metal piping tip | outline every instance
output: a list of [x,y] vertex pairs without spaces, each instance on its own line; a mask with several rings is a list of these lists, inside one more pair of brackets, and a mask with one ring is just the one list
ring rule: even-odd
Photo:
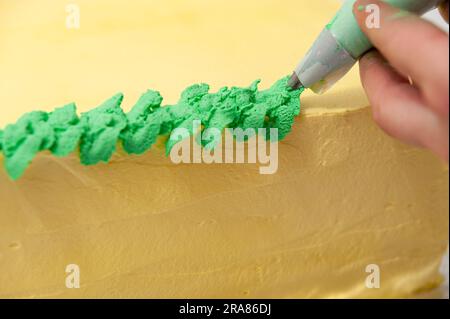
[[294,90],[296,90],[302,87],[303,87],[303,85],[299,79],[296,73],[294,71],[291,77],[288,82],[288,86],[289,86]]

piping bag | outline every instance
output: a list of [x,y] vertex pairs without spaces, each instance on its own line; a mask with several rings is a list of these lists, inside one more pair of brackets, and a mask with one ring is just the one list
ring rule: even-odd
[[[302,87],[309,88],[316,93],[320,94],[325,92],[348,73],[361,56],[373,47],[369,40],[360,28],[353,13],[353,6],[356,0],[346,0],[341,8],[333,19],[322,31],[311,48],[292,74],[288,84],[294,89]],[[388,3],[401,9],[421,15],[437,7],[442,0],[384,0]],[[371,9],[368,5],[365,9]]]

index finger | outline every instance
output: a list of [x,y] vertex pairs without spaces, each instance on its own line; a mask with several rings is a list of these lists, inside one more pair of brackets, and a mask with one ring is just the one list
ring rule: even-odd
[[[415,15],[391,6],[381,0],[359,0],[355,2],[354,11],[355,16],[361,28],[373,44],[400,74],[406,78],[410,77],[421,92],[428,105],[440,114],[448,115],[448,103],[449,95],[448,91],[449,81],[448,77],[449,59],[449,39],[447,34],[428,22]],[[372,12],[369,8],[378,8],[380,26],[366,23],[376,12]]]

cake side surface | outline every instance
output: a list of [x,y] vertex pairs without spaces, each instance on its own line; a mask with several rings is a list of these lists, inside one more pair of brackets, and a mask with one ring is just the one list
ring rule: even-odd
[[[163,148],[155,147],[141,158],[117,153],[110,163],[88,167],[80,165],[76,155],[61,160],[46,154],[39,155],[21,180],[12,183],[3,172],[0,176],[0,222],[1,232],[0,295],[4,297],[95,297],[180,298],[337,297],[390,297],[409,296],[418,291],[435,287],[440,283],[439,264],[448,242],[448,169],[428,152],[405,146],[387,137],[372,122],[368,108],[333,115],[301,116],[296,123],[292,134],[279,145],[279,171],[273,175],[260,175],[256,165],[246,164],[217,165],[197,164],[176,165],[164,156]],[[79,264],[82,276],[81,289],[72,290],[64,287],[65,267],[69,264]],[[382,277],[380,289],[368,289],[366,267],[372,264],[379,265]]]

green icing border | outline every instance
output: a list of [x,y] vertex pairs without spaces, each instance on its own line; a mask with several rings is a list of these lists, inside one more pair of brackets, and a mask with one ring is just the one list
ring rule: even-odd
[[130,154],[142,154],[150,149],[160,135],[171,135],[166,143],[167,155],[180,138],[169,134],[177,128],[186,128],[192,134],[193,121],[201,121],[203,129],[216,128],[222,131],[226,128],[256,129],[261,128],[278,128],[278,139],[282,140],[291,130],[295,118],[300,112],[300,96],[304,89],[292,90],[287,84],[289,76],[278,80],[269,90],[258,91],[259,80],[247,88],[225,87],[214,93],[209,93],[210,87],[206,84],[199,84],[188,87],[182,94],[178,104],[161,107],[163,99],[159,92],[150,90],[143,94],[128,114],[124,113],[120,106],[123,100],[123,94],[117,94],[96,108],[79,116],[73,103],[60,107],[49,113],[38,111],[25,114],[14,124],[10,124],[0,131],[0,149],[3,153],[5,168],[9,176],[14,180],[19,179],[38,152],[48,150],[57,157],[65,157],[79,148],[81,163],[85,165],[92,165],[102,162],[108,162],[116,150],[117,142],[121,141],[124,150]]

